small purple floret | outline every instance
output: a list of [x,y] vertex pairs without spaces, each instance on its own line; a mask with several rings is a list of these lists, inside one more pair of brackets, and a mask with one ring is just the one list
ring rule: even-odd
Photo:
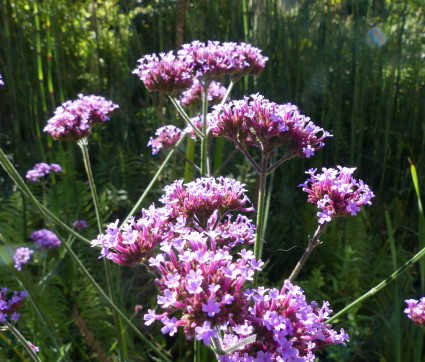
[[14,266],[17,270],[21,271],[22,265],[27,264],[31,257],[34,251],[33,250],[26,247],[21,247],[16,250],[14,255],[13,257],[15,262]]

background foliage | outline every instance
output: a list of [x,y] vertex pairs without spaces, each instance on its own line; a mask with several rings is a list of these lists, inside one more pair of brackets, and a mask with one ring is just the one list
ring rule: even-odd
[[[373,206],[356,218],[333,221],[322,237],[323,245],[317,248],[299,278],[310,299],[330,300],[334,310],[338,310],[394,271],[384,210],[388,210],[395,239],[395,249],[399,266],[417,251],[419,244],[417,202],[410,176],[407,157],[411,158],[419,171],[419,184],[424,185],[425,66],[425,4],[421,1],[355,0],[294,1],[290,0],[178,1],[109,0],[105,1],[0,0],[0,70],[6,85],[0,89],[0,143],[22,175],[38,161],[55,162],[64,166],[65,175],[55,177],[44,199],[47,206],[68,223],[80,218],[88,220],[91,226],[84,233],[90,240],[98,234],[78,148],[72,143],[53,141],[41,131],[56,107],[63,101],[76,98],[78,93],[103,95],[121,106],[108,123],[97,130],[91,138],[90,150],[103,207],[102,212],[105,223],[125,215],[142,192],[162,160],[162,156],[152,157],[146,144],[156,128],[165,123],[183,124],[162,95],[148,93],[132,71],[143,54],[175,49],[182,43],[194,40],[247,41],[262,49],[269,61],[261,77],[240,80],[231,96],[236,99],[246,94],[259,92],[272,101],[294,103],[317,124],[335,135],[313,159],[293,161],[278,170],[272,180],[272,190],[264,259],[268,261],[263,278],[270,285],[279,285],[289,274],[307,243],[307,233],[314,233],[316,221],[314,206],[305,204],[305,195],[296,187],[306,179],[304,171],[312,167],[357,166],[357,176],[369,184],[376,195]],[[54,360],[59,346],[75,360],[108,359],[116,353],[111,313],[64,251],[32,262],[22,275],[27,284],[19,287],[13,267],[7,263],[16,247],[29,244],[29,232],[44,227],[42,219],[6,176],[0,173],[2,185],[0,215],[2,262],[0,266],[1,286],[27,288],[57,336],[57,345],[49,336],[48,327],[41,328],[32,304],[26,304],[19,326],[28,338],[41,347],[44,360]],[[396,361],[395,347],[403,340],[403,360],[412,360],[418,331],[407,319],[395,302],[394,286],[390,286],[339,320],[352,338],[347,348],[339,347],[327,350],[320,359]],[[131,314],[136,303],[146,308],[154,304],[155,287],[150,277],[142,268],[115,270],[118,303]],[[184,335],[168,340],[153,328],[146,330],[139,315],[134,318],[142,331],[154,335],[158,343],[169,347],[174,359],[186,360],[191,347],[186,348]],[[398,280],[399,300],[424,296],[417,269],[413,268]],[[96,252],[77,241],[72,246],[99,283],[105,280]],[[175,158],[160,179],[145,206],[156,200],[162,187],[183,174],[184,164]],[[254,190],[257,179],[239,155],[224,173],[244,181]],[[0,359],[18,359],[15,342],[0,331]],[[129,347],[131,360],[150,360],[149,352],[135,338]],[[374,25],[386,36],[386,42],[378,46],[367,34]],[[41,197],[39,186],[31,185],[35,193]],[[401,318],[401,327],[395,327],[397,318]]]

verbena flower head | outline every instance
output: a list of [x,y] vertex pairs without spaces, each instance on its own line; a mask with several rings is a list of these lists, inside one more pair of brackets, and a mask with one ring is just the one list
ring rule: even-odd
[[243,43],[239,44],[231,42],[208,41],[208,43],[204,43],[199,41],[193,41],[192,43],[182,45],[182,49],[178,51],[178,57],[188,63],[192,63],[196,76],[203,80],[208,82],[212,80],[216,80],[225,75],[233,75],[235,80],[244,75],[258,75],[264,67],[268,58],[261,55],[261,50],[255,48],[248,44]]
[[33,250],[26,247],[22,247],[17,249],[16,250],[13,257],[15,262],[14,266],[17,270],[21,271],[22,265],[27,264],[31,257],[34,251]]
[[101,96],[90,95],[86,96],[79,94],[77,100],[71,101],[67,101],[55,110],[55,114],[48,122],[44,129],[45,132],[49,132],[54,139],[69,139],[78,140],[90,134],[91,127],[95,125],[109,120],[110,114],[119,106]]
[[[182,106],[193,107],[201,104],[203,96],[204,90],[202,83],[196,78],[193,83],[192,87],[182,93],[179,98],[179,101]],[[209,105],[214,105],[220,103],[224,97],[226,92],[226,88],[220,83],[215,81],[213,81],[209,84],[208,89],[207,99]]]
[[315,302],[308,304],[302,289],[286,280],[281,292],[276,289],[267,289],[263,287],[246,291],[247,298],[251,299],[254,304],[247,314],[245,323],[241,325],[231,324],[232,330],[226,329],[224,341],[229,340],[232,344],[252,334],[256,334],[256,341],[238,350],[230,355],[221,357],[220,361],[269,361],[273,360],[282,361],[315,361],[314,350],[321,349],[326,345],[343,344],[349,337],[342,328],[338,334],[326,321],[331,313],[328,302],[324,302],[321,307]]
[[314,203],[322,211],[317,213],[320,224],[331,221],[332,217],[345,217],[351,215],[356,215],[362,205],[371,205],[371,199],[375,196],[368,186],[361,180],[357,180],[352,177],[352,173],[357,169],[337,166],[337,169],[329,168],[322,168],[323,173],[315,175],[317,169],[311,169],[307,172],[311,177],[298,187],[303,187],[303,191],[308,192],[308,202]]
[[193,82],[192,71],[192,64],[182,59],[176,58],[172,51],[165,53],[160,53],[158,58],[157,54],[146,55],[138,60],[139,66],[131,73],[138,75],[146,87],[150,91],[157,91],[174,94],[191,87]]
[[87,222],[84,220],[77,220],[72,224],[76,229],[81,230],[86,229],[88,226]]
[[150,137],[148,144],[148,146],[152,146],[152,154],[157,154],[161,149],[165,149],[172,148],[179,141],[182,136],[183,132],[182,130],[172,125],[167,125],[157,129],[155,133],[156,138]]
[[168,214],[164,209],[156,209],[152,208],[150,211],[142,209],[143,217],[137,220],[131,218],[123,227],[121,231],[118,228],[119,219],[113,223],[109,224],[104,234],[98,235],[97,239],[91,242],[92,246],[100,246],[102,249],[100,257],[105,257],[123,266],[135,266],[145,261],[153,255],[154,247],[163,240],[167,225],[165,221]]
[[4,81],[2,80],[2,76],[0,73],[0,86],[3,86],[4,85]]
[[35,231],[30,234],[30,239],[34,240],[35,244],[38,249],[49,249],[56,248],[60,247],[61,243],[59,239],[56,234],[55,235],[52,231],[45,229],[40,229],[42,230]]
[[44,163],[38,163],[34,165],[33,169],[27,171],[26,176],[26,178],[30,180],[31,181],[36,182],[41,180],[51,172],[58,173],[62,172],[62,167],[58,164],[53,163],[49,165],[50,164]]
[[425,327],[425,297],[423,297],[419,299],[421,300],[409,299],[405,300],[406,304],[407,302],[407,307],[404,311],[411,320],[416,324],[422,327]]
[[237,143],[240,147],[253,146],[261,147],[265,152],[270,152],[276,146],[286,146],[285,154],[289,156],[297,156],[303,158],[308,158],[324,145],[323,140],[332,135],[312,123],[309,118],[301,114],[296,106],[289,103],[281,105],[269,101],[259,94],[256,94],[241,100],[231,102],[215,110],[212,116],[212,135],[225,137]]
[[233,211],[253,211],[252,205],[248,207],[244,206],[250,202],[245,193],[247,191],[244,184],[235,180],[223,177],[211,178],[199,178],[192,182],[185,184],[180,180],[176,181],[171,185],[164,187],[165,194],[159,200],[172,210],[171,217],[176,218],[182,216],[189,220],[193,220],[203,228],[212,214],[216,211],[219,219]]
[[0,323],[5,322],[17,322],[20,316],[19,311],[22,305],[23,299],[29,295],[26,291],[17,292],[19,291],[14,291],[12,295],[8,300],[6,296],[9,288],[5,287],[0,289]]

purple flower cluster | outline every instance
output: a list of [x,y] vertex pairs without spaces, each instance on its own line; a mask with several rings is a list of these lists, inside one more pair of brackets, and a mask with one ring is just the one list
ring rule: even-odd
[[19,292],[15,291],[13,292],[13,296],[6,300],[6,294],[9,288],[5,287],[0,289],[0,322],[15,322],[19,320],[20,314],[18,313],[22,305],[23,299],[28,296],[28,292],[24,291]]
[[118,220],[108,225],[105,234],[98,235],[97,239],[91,242],[92,246],[100,246],[102,249],[100,257],[104,257],[124,266],[135,266],[148,260],[153,254],[155,246],[161,242],[169,232],[167,220],[167,211],[164,209],[156,209],[153,207],[148,210],[142,210],[143,217],[137,220],[131,218],[123,227],[121,231],[118,228]]
[[407,307],[404,311],[411,320],[416,324],[422,327],[425,327],[425,297],[420,298],[420,300],[410,299],[404,301],[407,303]]
[[60,165],[58,164],[53,163],[49,165],[49,164],[42,162],[44,163],[38,163],[34,165],[33,169],[27,171],[26,176],[26,178],[33,182],[35,182],[40,181],[43,177],[47,175],[51,172],[55,173],[59,173],[63,171]]
[[213,112],[212,131],[213,135],[226,137],[236,143],[238,147],[253,146],[261,147],[264,152],[269,152],[276,146],[282,146],[286,145],[285,154],[289,156],[296,156],[304,158],[308,158],[324,145],[323,140],[332,135],[312,123],[309,118],[300,114],[297,107],[289,103],[281,105],[271,102],[259,94],[255,94],[238,101],[228,103]]
[[81,230],[86,229],[88,226],[86,221],[84,220],[77,220],[72,224],[76,229]]
[[[182,106],[193,107],[199,105],[202,101],[204,91],[203,84],[196,78],[193,83],[192,87],[182,93],[179,98],[179,101]],[[218,82],[212,81],[208,87],[207,99],[209,105],[215,105],[220,103],[224,97],[226,92],[226,88],[222,84]]]
[[156,130],[155,135],[157,136],[156,138],[150,137],[150,139],[147,146],[152,146],[152,154],[154,155],[158,153],[161,149],[165,149],[172,148],[179,141],[182,136],[183,132],[182,130],[172,125],[166,125]]
[[222,42],[212,41],[205,43],[198,41],[193,41],[192,43],[182,45],[182,49],[177,51],[177,56],[171,51],[167,53],[161,53],[158,58],[157,54],[146,55],[138,60],[139,66],[132,73],[137,74],[148,90],[165,92],[171,94],[175,94],[191,87],[194,80],[198,78],[208,83],[213,80],[216,80],[225,75],[230,75],[235,81],[244,75],[257,75],[261,73],[268,58],[261,55],[261,50],[245,43]]
[[0,86],[3,86],[4,85],[4,81],[2,80],[2,76],[0,73]]
[[315,301],[308,305],[302,289],[286,280],[280,293],[276,288],[268,289],[261,287],[251,290],[247,289],[245,293],[248,299],[253,301],[254,305],[248,309],[245,323],[241,325],[230,323],[225,331],[224,342],[232,345],[252,334],[256,334],[256,341],[229,355],[221,357],[220,361],[299,361],[314,361],[315,357],[313,353],[314,349],[320,349],[327,345],[342,344],[350,338],[342,328],[338,334],[326,321],[331,313],[328,302],[324,302],[320,308]]
[[199,178],[192,182],[183,185],[183,180],[177,180],[172,184],[164,188],[165,194],[159,200],[170,208],[170,216],[176,219],[181,216],[185,217],[189,221],[195,221],[197,225],[204,227],[215,211],[219,220],[230,212],[237,211],[243,211],[248,212],[253,210],[253,206],[245,207],[245,203],[251,203],[245,194],[246,190],[244,184],[235,180],[223,177],[214,178],[210,178]]
[[244,75],[259,75],[262,71],[268,58],[262,55],[260,49],[256,48],[249,44],[243,43],[225,42],[221,43],[217,41],[209,41],[205,43],[198,41],[193,41],[192,43],[182,45],[182,49],[178,51],[179,58],[192,65],[194,71],[199,78],[207,81],[216,80],[225,75],[230,75],[235,81]]
[[351,215],[356,215],[362,205],[371,204],[371,199],[375,196],[368,186],[361,180],[358,181],[351,176],[356,169],[337,166],[338,170],[331,168],[322,168],[323,173],[315,175],[317,169],[311,169],[307,172],[311,177],[299,186],[304,188],[302,190],[308,193],[308,202],[314,203],[322,211],[317,213],[320,224],[331,221],[332,217],[345,217]]
[[71,101],[67,101],[60,106],[55,110],[55,114],[48,122],[44,129],[45,132],[49,132],[54,139],[69,139],[78,140],[90,134],[90,127],[109,120],[109,115],[119,106],[101,96],[90,95],[86,96],[79,94],[77,100]]
[[14,267],[19,271],[21,271],[22,265],[27,264],[31,257],[34,251],[33,250],[26,247],[21,247],[16,250],[13,257],[15,262]]
[[145,56],[138,60],[139,66],[131,73],[137,74],[149,91],[158,91],[172,94],[183,91],[191,86],[193,82],[192,71],[192,65],[184,60],[177,58],[171,51],[167,53],[160,53],[159,57],[155,54]]
[[37,249],[49,249],[56,248],[60,247],[61,243],[59,239],[56,234],[55,235],[52,231],[45,229],[40,229],[42,230],[35,231],[30,234],[30,238],[34,241]]

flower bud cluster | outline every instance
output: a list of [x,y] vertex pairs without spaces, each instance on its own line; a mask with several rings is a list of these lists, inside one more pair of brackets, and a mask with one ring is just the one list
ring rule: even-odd
[[[179,101],[182,106],[193,107],[199,105],[202,101],[204,90],[202,83],[196,78],[193,83],[192,87],[182,93],[179,98]],[[207,95],[208,105],[215,105],[220,103],[224,97],[226,92],[226,88],[220,83],[213,80],[208,86]]]
[[165,149],[172,148],[179,141],[183,134],[182,130],[172,125],[167,125],[157,129],[155,133],[156,138],[150,137],[150,139],[147,146],[152,146],[152,154],[157,154],[161,149]]
[[331,221],[333,217],[345,217],[351,215],[356,215],[362,205],[371,205],[371,199],[375,196],[368,186],[361,180],[358,181],[351,176],[356,169],[337,166],[338,170],[331,168],[322,168],[323,173],[315,175],[317,169],[311,169],[305,172],[312,176],[299,186],[303,188],[302,190],[308,193],[308,202],[314,203],[322,211],[317,213],[320,224]]
[[40,181],[43,177],[47,175],[51,172],[55,173],[59,173],[63,171],[60,165],[58,164],[53,163],[49,165],[49,164],[42,162],[44,163],[38,163],[34,165],[33,169],[27,171],[26,176],[26,178],[33,182]]
[[277,146],[286,146],[285,154],[289,156],[296,156],[304,158],[308,158],[324,145],[323,140],[332,135],[312,123],[309,118],[300,114],[298,108],[290,103],[279,105],[266,99],[261,94],[256,94],[243,100],[233,101],[215,110],[212,116],[212,135],[225,137],[235,142],[239,147],[252,146],[257,146],[267,153]]
[[14,267],[19,271],[21,271],[22,267],[22,265],[27,264],[31,257],[34,251],[33,250],[26,247],[22,247],[17,249],[16,250],[13,257],[15,262]]
[[191,43],[182,45],[182,49],[178,51],[179,57],[192,65],[197,77],[206,81],[216,80],[225,75],[230,75],[235,81],[244,75],[259,75],[264,68],[268,58],[262,55],[260,49],[256,48],[249,44],[243,43],[225,42],[221,43],[217,41],[209,41],[205,43],[198,41],[194,41]]
[[314,349],[320,349],[327,345],[342,344],[350,338],[342,328],[338,334],[326,321],[331,313],[328,302],[324,302],[321,308],[315,301],[308,305],[302,289],[286,280],[280,293],[276,288],[268,289],[261,287],[252,290],[246,289],[246,297],[253,301],[254,305],[250,308],[244,325],[229,325],[233,330],[227,329],[224,338],[225,343],[234,344],[252,334],[256,334],[256,341],[229,355],[221,357],[220,361],[269,361],[273,360],[280,361],[314,361],[315,357],[313,353]]
[[72,139],[76,141],[90,134],[90,130],[91,126],[104,122],[109,120],[109,115],[119,106],[101,96],[90,95],[86,96],[79,94],[77,100],[71,101],[67,101],[60,106],[55,110],[55,114],[48,122],[44,129],[45,132],[49,132],[54,139]]
[[257,75],[261,73],[268,58],[261,55],[261,50],[245,43],[241,43],[209,41],[205,43],[198,41],[193,41],[192,43],[183,45],[176,55],[171,51],[167,53],[161,53],[158,58],[157,54],[146,55],[138,60],[139,65],[132,73],[137,74],[149,91],[158,91],[171,94],[175,94],[191,87],[194,80],[198,78],[207,83],[216,80],[225,75],[230,75],[234,81],[245,75]]
[[6,300],[6,294],[9,288],[5,287],[0,289],[0,322],[17,322],[20,316],[19,311],[22,305],[23,299],[28,296],[28,292],[24,291],[19,292],[14,290],[13,295],[10,299]]
[[167,53],[160,53],[159,57],[155,54],[145,56],[138,60],[139,66],[131,73],[138,75],[146,87],[150,91],[158,91],[172,94],[178,92],[182,91],[190,87],[193,82],[192,72],[193,66],[184,60],[177,58],[171,51]]
[[61,246],[61,242],[57,236],[57,235],[52,232],[52,231],[45,229],[40,229],[42,230],[35,231],[30,234],[30,238],[34,241],[37,249],[48,249],[57,248]]
[[76,220],[72,225],[78,230],[80,231],[87,228],[88,226],[87,222],[84,220]]
[[411,320],[416,324],[422,327],[425,327],[425,297],[420,298],[420,300],[410,299],[404,301],[407,303],[407,307],[404,311]]

